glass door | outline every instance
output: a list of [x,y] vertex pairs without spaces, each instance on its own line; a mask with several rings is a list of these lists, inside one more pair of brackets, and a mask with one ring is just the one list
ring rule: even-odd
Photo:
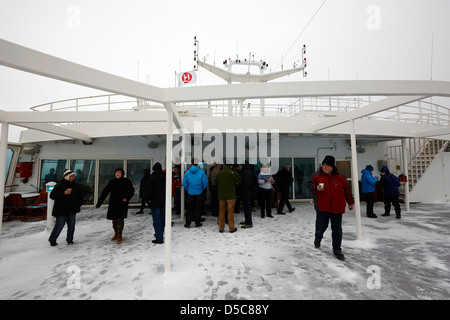
[[[117,160],[109,159],[101,159],[99,161],[98,188],[98,198],[110,180],[115,178],[114,173],[115,169],[118,168],[124,168],[124,161],[121,159],[115,159]],[[109,195],[108,195],[103,204],[108,204],[109,202]]]
[[352,189],[352,185],[351,168],[351,162],[348,160],[336,160],[336,166],[340,174],[341,174],[346,177],[347,180],[349,184],[350,189],[353,193]]
[[80,185],[83,196],[83,204],[90,205],[94,205],[95,183],[95,178],[96,160],[70,160],[70,166],[71,170],[75,173],[75,182]]
[[307,199],[312,198],[312,194],[309,191],[306,186],[307,181],[316,170],[315,165],[315,158],[294,158],[294,166],[293,170],[294,174],[294,181],[295,199]]
[[[292,172],[293,165],[292,167],[292,157],[283,157],[279,158],[279,167],[278,172],[279,172],[284,169],[285,166],[288,165],[290,166],[290,173],[292,174],[293,170]],[[289,194],[288,198],[291,199],[293,199],[293,185],[292,188],[289,188]]]
[[130,201],[130,203],[140,203],[139,193],[140,191],[140,182],[144,175],[143,170],[145,169],[149,170],[150,174],[152,173],[152,164],[151,160],[147,159],[135,159],[137,160],[132,159],[128,159],[127,164],[126,177],[131,180],[132,183],[135,190],[134,196]]

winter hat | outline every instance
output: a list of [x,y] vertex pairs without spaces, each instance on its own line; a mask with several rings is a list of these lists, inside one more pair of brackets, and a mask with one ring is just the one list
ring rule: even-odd
[[323,164],[321,165],[326,164],[332,167],[335,167],[335,158],[333,156],[329,155],[327,155],[324,159],[322,163]]
[[385,166],[383,166],[380,170],[380,172],[385,172],[388,176],[390,174],[389,169]]
[[156,171],[162,171],[162,165],[158,162],[156,162],[153,166],[153,170]]
[[365,169],[369,171],[373,171],[374,169],[372,165],[367,165]]
[[74,175],[75,177],[75,173],[72,173],[74,172],[68,169],[65,169],[64,172],[64,179],[68,180],[66,181],[71,181],[69,180],[70,176]]

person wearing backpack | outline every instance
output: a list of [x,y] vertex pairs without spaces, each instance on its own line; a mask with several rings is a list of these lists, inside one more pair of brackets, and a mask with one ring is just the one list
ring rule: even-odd
[[394,175],[390,173],[389,169],[385,166],[383,166],[380,171],[381,178],[380,181],[384,188],[384,199],[385,213],[381,216],[390,216],[391,206],[391,202],[394,207],[396,214],[396,219],[401,219],[401,210],[399,202],[399,195],[400,193],[398,188],[399,184],[399,178]]

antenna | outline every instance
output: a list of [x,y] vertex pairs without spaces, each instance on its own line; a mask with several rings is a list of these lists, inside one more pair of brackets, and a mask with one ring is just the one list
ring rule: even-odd
[[302,61],[303,73],[303,77],[307,77],[307,73],[305,69],[306,69],[307,64],[306,53],[306,46],[304,43],[302,50]]
[[199,47],[199,43],[196,36],[194,36],[194,70],[197,71],[198,71],[198,59]]

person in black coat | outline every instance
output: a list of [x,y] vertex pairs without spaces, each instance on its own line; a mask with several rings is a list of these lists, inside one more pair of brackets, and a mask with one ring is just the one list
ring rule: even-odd
[[278,172],[276,177],[277,185],[278,189],[281,194],[279,205],[277,210],[277,214],[285,214],[283,211],[284,205],[286,205],[290,213],[296,209],[291,206],[289,199],[289,189],[292,185],[293,179],[292,174],[290,171],[290,165],[286,164],[282,170]]
[[165,214],[166,178],[166,173],[163,172],[161,164],[158,162],[153,165],[153,172],[147,181],[146,186],[145,192],[149,206],[150,207],[153,220],[153,225],[156,239],[152,241],[153,243],[160,244],[164,243]]
[[128,205],[135,192],[135,190],[131,182],[128,178],[125,178],[125,171],[121,168],[117,168],[114,173],[115,177],[114,179],[110,180],[102,192],[96,205],[96,209],[100,207],[108,195],[109,193],[110,195],[109,203],[107,213],[107,219],[112,221],[113,227],[115,234],[111,241],[117,240],[117,243],[122,242],[122,234],[124,227],[124,221],[127,217],[128,209]]
[[396,214],[396,219],[401,219],[401,210],[399,202],[399,193],[400,193],[398,188],[399,184],[399,178],[391,173],[387,167],[383,166],[380,171],[381,178],[380,181],[383,186],[384,192],[384,199],[385,213],[381,216],[390,216],[391,206],[391,202],[394,207]]
[[75,221],[76,213],[80,212],[80,210],[83,200],[80,186],[74,182],[75,178],[75,174],[70,170],[66,169],[64,172],[64,178],[58,183],[54,187],[50,194],[51,199],[55,200],[52,215],[55,216],[56,220],[54,227],[49,238],[50,246],[56,246],[57,242],[56,241],[66,223],[68,227],[66,240],[69,245],[73,243],[73,239],[75,228]]
[[252,228],[253,226],[252,218],[251,203],[251,197],[254,186],[255,177],[248,163],[243,165],[242,175],[241,173],[242,180],[241,184],[242,188],[241,196],[243,205],[245,221],[244,222],[242,228]]
[[143,214],[144,212],[146,201],[145,190],[147,181],[150,175],[150,170],[148,169],[144,169],[142,170],[143,174],[143,178],[140,180],[139,195],[140,199],[141,197],[141,205],[140,210],[135,213],[137,214]]

